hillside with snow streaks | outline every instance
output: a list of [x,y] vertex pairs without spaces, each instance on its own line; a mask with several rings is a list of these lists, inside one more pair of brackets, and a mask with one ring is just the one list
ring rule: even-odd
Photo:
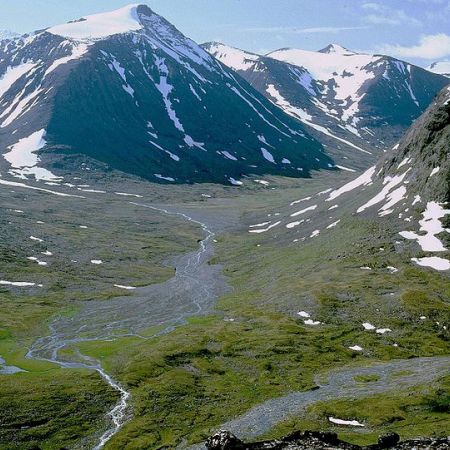
[[[321,235],[328,236],[338,227],[345,226],[345,221],[349,216],[377,221],[389,220],[393,228],[399,230],[392,238],[396,248],[405,253],[405,247],[414,256],[410,258],[411,264],[443,272],[450,271],[450,186],[448,182],[450,171],[450,88],[445,88],[429,108],[414,125],[403,140],[391,149],[381,161],[345,184],[293,201],[288,205],[280,206],[280,212],[260,224],[250,226],[249,232],[257,234],[271,232],[299,244]],[[292,220],[300,215],[300,220]]]
[[373,163],[386,147],[394,144],[411,124],[427,107],[434,97],[448,82],[444,77],[387,56],[355,53],[334,43],[317,52],[294,49],[283,49],[260,56],[215,42],[202,45],[216,58],[236,71],[270,100],[288,114],[305,124],[313,135],[324,144],[327,150],[337,162],[354,169],[362,169]]
[[[346,219],[349,209],[357,216],[368,214],[371,218],[375,215],[379,217],[390,216],[399,228],[414,229],[419,231],[400,231],[399,235],[406,240],[417,243],[424,256],[411,258],[413,263],[440,271],[450,270],[450,257],[449,248],[443,238],[450,243],[450,229],[444,227],[444,222],[450,214],[450,209],[445,208],[446,204],[433,201],[424,202],[413,190],[408,189],[409,181],[406,177],[411,171],[407,168],[401,175],[380,179],[374,166],[357,178],[340,187],[320,192],[312,196],[291,202],[290,207],[283,206],[284,213],[278,213],[268,221],[249,226],[249,233],[258,234],[270,232],[280,234],[280,230],[286,229],[286,233],[295,233],[291,239],[294,244],[305,243],[322,234],[328,235]],[[360,205],[364,198],[370,199],[358,207],[351,206],[356,198]],[[298,203],[302,203],[302,210],[292,210]],[[423,218],[417,222],[413,219],[420,214]],[[293,221],[297,216],[302,219]]]
[[[311,170],[334,168],[334,164],[319,142],[309,135],[298,121],[284,114],[256,90],[147,6],[131,5],[112,12],[88,16],[78,20],[0,43],[0,128],[5,131],[0,136],[1,154],[0,167],[13,176],[61,181],[65,165],[60,162],[71,154],[71,170],[88,157],[95,167],[107,167],[140,176],[155,182],[171,183],[200,182],[206,181],[237,185],[244,183],[243,176],[274,174],[290,176],[308,176]],[[50,172],[43,175],[13,164],[7,154],[17,155],[25,140],[45,129],[45,144],[26,151],[34,155],[36,165]]]

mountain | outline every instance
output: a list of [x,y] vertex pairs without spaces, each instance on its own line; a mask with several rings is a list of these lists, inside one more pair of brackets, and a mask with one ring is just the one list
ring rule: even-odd
[[420,196],[422,202],[432,201],[440,203],[450,203],[450,87],[447,87],[439,94],[424,114],[414,124],[396,149],[395,155],[386,159],[381,166],[381,176],[399,177],[404,175],[404,183],[409,185],[408,190],[417,200]]
[[[402,245],[402,252],[408,251],[414,264],[446,273],[450,268],[450,260],[449,256],[450,240],[450,86],[440,93],[422,116],[415,122],[406,135],[390,154],[375,167],[371,169],[370,182],[372,182],[374,191],[366,202],[358,208],[357,213],[373,213],[375,210],[380,217],[390,216],[390,221],[395,224],[402,241],[396,241],[397,245]],[[369,178],[366,173],[366,186]]]
[[394,144],[411,124],[427,107],[435,95],[449,82],[446,78],[399,60],[387,56],[356,53],[336,44],[332,44],[317,52],[292,49],[281,49],[263,56],[253,54],[218,43],[208,43],[203,45],[205,49],[222,62],[235,70],[253,86],[284,111],[307,125],[315,137],[323,142],[330,154],[341,163],[350,162],[360,168],[367,167],[368,161],[375,161],[377,153]]
[[438,74],[443,75],[450,78],[450,61],[440,61],[438,62],[434,62],[426,69],[434,73]]
[[14,175],[22,178],[31,176],[50,182],[60,182],[63,175],[80,169],[116,169],[158,182],[211,182],[240,184],[239,177],[252,174],[276,174],[290,176],[308,176],[310,171],[333,167],[333,161],[325,153],[320,143],[308,135],[301,124],[286,115],[231,70],[219,62],[147,6],[131,5],[109,13],[93,15],[0,43],[0,145],[4,157],[0,165]]
[[403,139],[375,166],[345,187],[341,188],[340,193],[353,191],[353,196],[363,193],[365,197],[362,204],[357,209],[357,214],[377,215],[382,218],[388,217],[392,227],[397,229],[396,244],[402,252],[410,255],[413,264],[443,272],[450,271],[450,260],[449,256],[450,240],[450,86],[441,91],[427,110],[413,125]]
[[[442,90],[421,117],[415,121],[401,141],[385,153],[378,163],[345,184],[332,187],[328,189],[293,200],[288,207],[279,205],[276,217],[249,228],[249,234],[269,233],[278,239],[300,241],[309,241],[320,235],[326,236],[342,222],[356,221],[359,225],[366,221],[389,230],[382,251],[389,245],[394,253],[402,256],[404,262],[445,272],[450,270],[450,86]],[[367,229],[363,238],[369,242],[374,239]],[[362,236],[355,231],[355,240]],[[331,185],[334,177],[328,177]]]

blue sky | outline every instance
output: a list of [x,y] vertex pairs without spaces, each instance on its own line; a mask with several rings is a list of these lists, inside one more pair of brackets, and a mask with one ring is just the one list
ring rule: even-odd
[[[315,51],[334,41],[353,50],[381,52],[423,65],[436,60],[450,59],[450,0],[297,0],[148,0],[141,3],[146,3],[158,13],[164,16],[187,35],[199,43],[214,40],[255,52],[264,53],[283,47],[296,47]],[[128,0],[12,0],[2,0],[0,4],[0,28],[20,32],[26,32],[65,22],[88,14],[111,10],[133,2]]]

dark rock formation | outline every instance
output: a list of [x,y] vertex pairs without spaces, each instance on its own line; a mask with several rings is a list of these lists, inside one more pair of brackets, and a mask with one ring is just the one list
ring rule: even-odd
[[405,441],[401,443],[400,438],[396,433],[390,433],[380,437],[377,444],[365,447],[349,444],[338,439],[337,434],[328,432],[296,432],[280,440],[252,443],[245,443],[228,431],[220,431],[208,439],[205,446],[209,450],[314,450],[319,450],[323,449],[336,450],[380,450],[384,449],[401,450],[427,450],[431,449],[444,450],[450,449],[450,438]]

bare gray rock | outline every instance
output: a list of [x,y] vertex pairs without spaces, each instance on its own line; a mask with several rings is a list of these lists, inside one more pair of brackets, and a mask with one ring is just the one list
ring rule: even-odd
[[413,440],[400,443],[400,437],[395,433],[391,433],[380,437],[377,444],[365,447],[356,446],[339,440],[335,433],[306,431],[293,433],[285,438],[280,440],[251,443],[245,443],[228,431],[220,431],[208,439],[205,447],[209,450],[266,450],[270,449],[275,450],[319,450],[323,449],[336,450],[380,450],[384,449],[399,450],[427,450],[432,449],[443,450],[450,449],[450,438],[446,438],[430,440]]

